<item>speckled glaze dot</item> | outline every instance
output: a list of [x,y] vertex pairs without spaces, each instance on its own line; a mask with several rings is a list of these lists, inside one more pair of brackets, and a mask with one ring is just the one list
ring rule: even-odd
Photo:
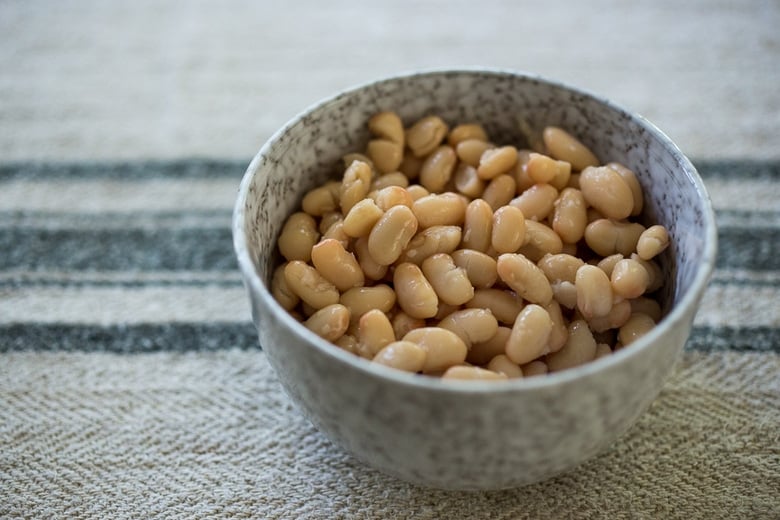
[[[288,123],[265,144],[246,171],[235,207],[233,225],[235,251],[249,294],[259,339],[282,384],[307,417],[336,444],[377,469],[411,482],[439,488],[476,490],[510,488],[539,481],[568,470],[607,448],[618,436],[625,432],[657,396],[690,332],[692,321],[714,264],[716,237],[713,211],[702,182],[693,166],[669,139],[647,121],[593,95],[530,75],[501,71],[469,70],[428,72],[387,79],[347,91],[314,106]],[[547,376],[496,383],[448,381],[402,373],[353,356],[324,341],[295,321],[275,302],[266,287],[278,257],[275,243],[286,216],[296,208],[306,190],[340,175],[340,157],[347,152],[363,149],[368,140],[367,120],[379,110],[395,110],[407,126],[424,115],[439,115],[449,124],[468,121],[482,124],[494,142],[524,147],[540,142],[544,126],[558,125],[582,140],[603,162],[618,161],[634,170],[645,192],[646,205],[643,216],[668,227],[672,245],[658,258],[667,281],[661,297],[667,314],[658,327],[626,349],[583,366]]]

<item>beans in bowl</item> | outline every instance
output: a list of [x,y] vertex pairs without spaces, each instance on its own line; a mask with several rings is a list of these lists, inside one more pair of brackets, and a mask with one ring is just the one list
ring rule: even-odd
[[670,245],[667,230],[658,224],[647,227],[638,221],[643,205],[643,191],[632,169],[615,162],[603,164],[582,142],[559,127],[544,128],[542,150],[530,150],[492,143],[482,125],[467,123],[450,128],[441,118],[430,114],[405,129],[399,115],[385,110],[367,121],[372,138],[364,151],[345,154],[342,178],[312,189],[303,198],[300,210],[289,216],[277,242],[284,261],[274,272],[270,290],[279,304],[314,333],[353,354],[396,369],[451,379],[498,380],[539,375],[575,367],[624,348],[650,330],[661,318],[661,307],[653,295],[664,282],[656,257]]

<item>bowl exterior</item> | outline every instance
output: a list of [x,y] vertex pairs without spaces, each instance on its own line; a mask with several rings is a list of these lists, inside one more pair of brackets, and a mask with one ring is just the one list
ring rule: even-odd
[[[310,109],[277,133],[263,148],[249,168],[243,181],[234,216],[235,247],[249,293],[261,343],[283,386],[307,417],[335,443],[379,470],[417,484],[450,489],[502,489],[538,481],[568,470],[605,449],[628,428],[657,396],[689,334],[714,256],[714,220],[709,200],[692,165],[660,132],[647,122],[593,96],[533,76],[495,71],[457,71],[424,73],[382,81],[341,94]],[[607,358],[562,374],[497,385],[420,381],[425,378],[395,374],[346,353],[320,339],[295,322],[273,299],[265,286],[278,259],[274,244],[286,216],[298,206],[304,192],[335,175],[341,154],[362,148],[369,138],[364,124],[373,113],[385,109],[397,110],[407,124],[426,114],[438,114],[449,122],[482,122],[496,142],[533,146],[545,125],[558,125],[579,136],[602,160],[617,161],[633,167],[647,195],[646,216],[669,227],[673,245],[661,261],[665,275],[672,281],[662,296],[672,311],[647,337]]]

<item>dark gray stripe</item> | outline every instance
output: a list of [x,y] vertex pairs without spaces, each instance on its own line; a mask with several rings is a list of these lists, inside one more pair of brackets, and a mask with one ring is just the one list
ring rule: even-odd
[[0,326],[0,352],[36,350],[37,351],[69,351],[90,352],[101,351],[127,354],[160,351],[206,351],[235,348],[244,349],[259,348],[256,331],[251,323],[222,324],[218,323],[172,323],[170,324],[146,324],[103,326],[93,325],[37,324],[13,324]]
[[[233,256],[231,231],[227,228],[133,229],[90,230],[19,228],[0,229],[0,270],[20,269],[29,270],[101,270],[105,271],[126,270],[233,270],[237,266]],[[759,270],[780,270],[780,228],[746,228],[724,227],[719,230],[719,253],[717,259],[717,268]]]
[[[250,162],[251,156],[244,159],[180,159],[176,160],[107,162],[94,161],[84,162],[12,162],[0,164],[0,180],[23,179],[28,180],[90,178],[113,179],[188,178],[231,178],[240,179]],[[700,159],[692,161],[703,178],[727,178],[780,180],[780,160],[747,160]]]
[[756,227],[742,228],[726,227],[718,229],[718,253],[715,267],[720,268],[755,270],[780,270],[780,228],[762,228]]
[[[232,323],[228,324],[212,323],[199,324],[191,323],[120,325],[109,326],[87,325],[42,324],[20,324],[0,325],[0,352],[29,350],[46,351],[73,351],[86,352],[103,351],[129,354],[159,351],[197,351],[235,348],[246,349],[259,348],[256,332],[251,323]],[[729,350],[748,352],[771,352],[780,354],[780,328],[762,327],[694,327],[685,349],[705,352]]]
[[746,180],[761,180],[780,181],[780,160],[763,160],[731,159],[727,160],[721,159],[700,159],[691,161],[704,179],[724,178]]
[[243,283],[240,279],[230,280],[196,279],[161,279],[149,280],[137,279],[133,280],[63,279],[42,279],[23,277],[0,280],[0,289],[45,288],[88,288],[92,287],[105,288],[115,287],[138,288],[163,287],[208,287],[231,288],[241,287]]
[[780,354],[780,327],[759,326],[753,327],[731,326],[722,327],[694,327],[691,336],[686,345],[686,349],[706,352],[728,350],[751,352],[771,352]]
[[93,178],[127,180],[137,180],[161,178],[187,179],[208,178],[232,178],[239,181],[252,159],[188,159],[159,161],[93,162],[66,162],[62,163],[40,162],[17,162],[0,164],[0,181],[17,179],[32,180],[65,179],[88,179]]
[[237,265],[233,255],[231,233],[229,229],[151,229],[75,230],[17,229],[0,229],[0,251],[5,252],[0,258],[0,269],[53,270],[99,270],[103,271],[124,270],[235,270]]

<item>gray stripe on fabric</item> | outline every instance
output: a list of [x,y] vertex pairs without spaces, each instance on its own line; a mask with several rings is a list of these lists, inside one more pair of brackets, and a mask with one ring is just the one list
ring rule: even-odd
[[15,179],[84,179],[95,178],[106,179],[139,180],[164,177],[190,179],[214,178],[219,177],[240,179],[250,163],[251,158],[244,159],[191,159],[150,161],[107,161],[63,162],[15,162],[0,164],[0,181]]
[[[233,348],[248,349],[259,348],[256,332],[251,323],[175,323],[153,324],[115,325],[108,326],[85,325],[44,324],[31,323],[0,325],[0,352],[21,351],[60,351],[89,352],[100,351],[130,354],[160,351],[206,351]],[[759,326],[755,327],[729,326],[695,326],[686,345],[687,350],[708,352],[730,350],[744,352],[767,352],[780,353],[780,327]]]

